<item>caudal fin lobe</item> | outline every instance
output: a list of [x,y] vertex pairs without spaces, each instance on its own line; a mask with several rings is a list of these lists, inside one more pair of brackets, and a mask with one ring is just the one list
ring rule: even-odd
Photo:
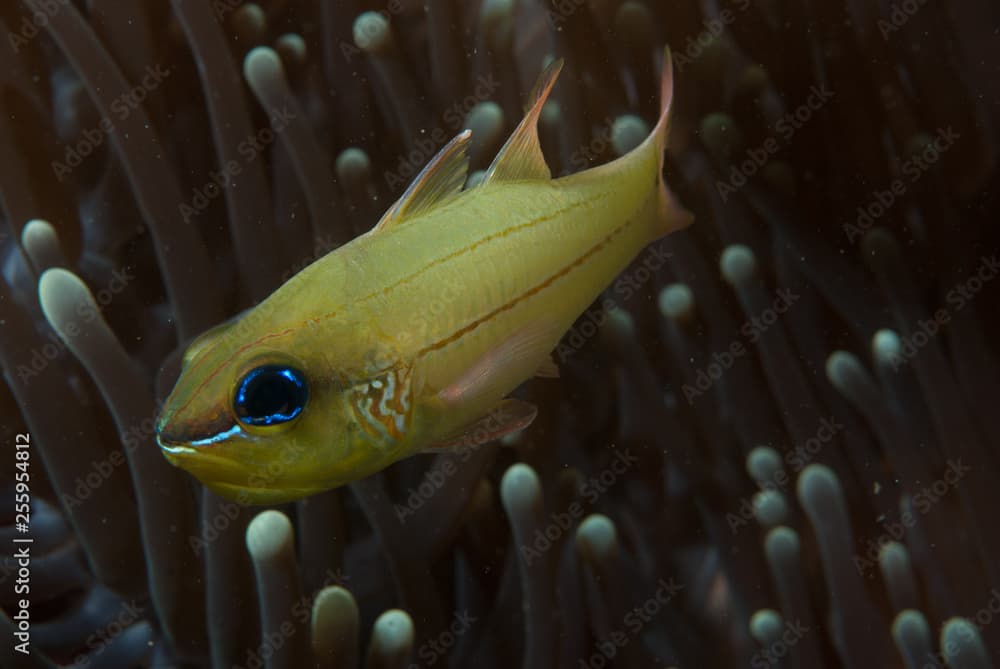
[[[675,195],[667,186],[663,177],[663,170],[668,133],[670,112],[673,94],[673,74],[671,53],[669,47],[665,47],[663,57],[660,98],[660,115],[656,125],[645,143],[651,143],[658,157],[657,166],[657,177],[660,199],[660,208],[659,217],[661,221],[660,232],[664,235],[690,225],[693,221],[693,215],[681,205]],[[648,148],[644,146],[639,149]]]

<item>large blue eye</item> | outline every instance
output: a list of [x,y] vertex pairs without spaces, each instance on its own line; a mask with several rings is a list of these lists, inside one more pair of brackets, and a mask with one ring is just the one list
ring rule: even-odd
[[290,421],[300,414],[308,400],[308,387],[303,373],[293,368],[279,365],[266,365],[254,369],[244,376],[239,385],[234,400],[234,408],[237,418],[243,423],[255,426],[265,426],[278,424]]

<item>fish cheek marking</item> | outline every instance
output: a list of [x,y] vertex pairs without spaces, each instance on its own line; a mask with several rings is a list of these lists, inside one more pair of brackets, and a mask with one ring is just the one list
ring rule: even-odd
[[411,385],[411,369],[406,367],[394,367],[380,373],[366,382],[356,384],[347,391],[348,403],[361,430],[375,445],[381,447],[390,446],[405,436],[409,427],[412,412]]

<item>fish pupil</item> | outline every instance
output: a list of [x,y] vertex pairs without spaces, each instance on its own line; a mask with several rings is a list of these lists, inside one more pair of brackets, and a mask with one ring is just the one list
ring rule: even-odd
[[308,398],[308,387],[303,373],[291,367],[276,365],[268,365],[256,368],[243,377],[238,387],[234,400],[234,409],[237,417],[241,422],[251,425],[272,425],[291,421],[300,414]]

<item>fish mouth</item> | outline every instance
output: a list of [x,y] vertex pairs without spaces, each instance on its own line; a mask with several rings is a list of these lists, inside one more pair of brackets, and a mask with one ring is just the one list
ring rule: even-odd
[[195,450],[189,446],[188,440],[163,431],[157,425],[156,436],[156,441],[161,450],[166,454],[181,454]]
[[187,443],[180,443],[167,441],[157,438],[158,444],[165,457],[173,465],[191,471],[204,471],[232,469],[237,463],[225,457],[191,446]]
[[245,436],[242,427],[230,419],[226,420],[215,420],[207,424],[199,426],[195,429],[187,429],[177,430],[173,426],[177,424],[164,418],[156,427],[156,438],[160,448],[169,453],[180,453],[197,448],[202,451],[204,447],[221,443],[234,438]]
[[201,480],[220,478],[225,479],[232,476],[232,472],[239,469],[241,463],[223,454],[219,449],[209,447],[221,444],[233,438],[243,436],[241,428],[237,425],[229,425],[227,429],[212,433],[208,436],[199,438],[185,430],[183,434],[167,429],[159,429],[156,435],[157,443],[166,459],[173,465],[189,471]]

